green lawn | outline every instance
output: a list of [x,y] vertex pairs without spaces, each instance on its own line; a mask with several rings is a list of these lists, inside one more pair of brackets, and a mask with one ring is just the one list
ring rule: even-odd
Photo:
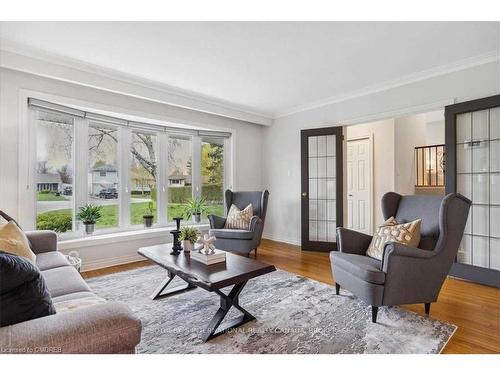
[[55,193],[44,193],[38,192],[37,195],[37,201],[64,201],[69,200],[62,196],[56,196]]
[[[58,218],[63,217],[67,219],[71,217],[71,209],[63,209],[46,212],[37,216],[37,229],[50,229],[50,223]],[[118,224],[118,205],[104,205],[102,212],[103,216],[96,224],[96,228],[107,228],[116,227]],[[131,223],[134,224],[143,224],[143,216],[147,211],[148,204],[147,202],[141,203],[132,203],[131,208]],[[170,203],[168,209],[168,220],[172,222],[174,217],[180,217],[182,210],[182,204],[178,203]],[[209,213],[221,216],[223,216],[224,212],[223,205],[208,205]],[[42,217],[44,221],[43,227],[39,227]],[[155,216],[155,222],[158,220]],[[205,214],[203,218],[207,218]]]

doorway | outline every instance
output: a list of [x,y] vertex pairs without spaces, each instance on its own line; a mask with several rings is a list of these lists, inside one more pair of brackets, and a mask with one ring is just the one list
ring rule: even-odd
[[343,137],[342,127],[331,127],[327,128],[301,130],[301,202],[302,250],[317,251],[331,251],[336,250],[336,228],[343,225],[343,153],[342,149]]
[[373,176],[372,155],[372,140],[370,136],[362,138],[347,139],[346,166],[346,170],[347,182],[346,186],[347,192],[347,228],[353,230],[367,234],[372,234],[372,180]]

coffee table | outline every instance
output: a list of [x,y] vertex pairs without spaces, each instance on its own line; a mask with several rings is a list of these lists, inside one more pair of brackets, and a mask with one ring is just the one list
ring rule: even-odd
[[[239,295],[249,280],[276,270],[274,266],[252,259],[226,252],[226,262],[212,265],[206,265],[191,259],[189,253],[182,252],[178,255],[171,255],[172,243],[139,248],[138,253],[148,259],[167,270],[167,278],[156,288],[151,297],[155,299],[197,287],[218,294],[220,298],[220,307],[204,330],[202,338],[205,342],[230,330],[255,319],[257,319],[239,304]],[[232,307],[237,309],[243,314],[239,317],[228,321],[221,325],[222,321]],[[167,287],[176,276],[185,281],[184,285],[168,289]],[[229,286],[233,286],[229,293],[225,294],[221,289]]]

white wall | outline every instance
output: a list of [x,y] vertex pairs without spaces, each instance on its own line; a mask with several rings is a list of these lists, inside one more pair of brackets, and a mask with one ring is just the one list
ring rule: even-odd
[[[27,92],[35,92],[67,98],[71,103],[78,103],[98,109],[159,120],[190,124],[196,123],[212,129],[229,129],[233,131],[234,168],[234,189],[243,190],[260,190],[262,186],[262,126],[228,118],[171,106],[156,102],[79,85],[33,75],[0,67],[0,208],[15,217],[19,217],[19,202],[26,198],[20,193],[19,178],[19,173],[20,115],[26,103],[21,101],[21,97]],[[131,260],[140,243],[165,242],[165,237],[159,237],[155,240],[141,241],[128,241],[121,243],[116,239],[114,245],[106,244],[93,249],[89,247],[79,249],[85,263],[101,261],[104,265],[107,257],[110,262],[120,256]]]
[[298,113],[275,120],[274,125],[264,129],[264,145],[263,186],[271,191],[265,230],[266,237],[293,243],[300,244],[301,229],[300,220],[300,129],[334,126],[362,119],[357,122],[367,122],[366,118],[379,119],[396,117],[398,112],[422,112],[427,110],[438,109],[432,103],[457,100],[462,101],[494,95],[500,93],[500,62],[497,61],[490,63],[434,77],[388,90],[340,102]]
[[415,191],[416,170],[415,155],[415,147],[427,145],[426,138],[426,125],[425,114],[400,117],[395,119],[394,151],[395,155],[394,166],[395,164],[395,178],[394,191],[403,195],[412,195]]
[[[373,218],[372,223],[374,228],[384,221],[380,204],[382,196],[388,191],[394,191],[395,187],[395,173],[394,169],[395,163],[395,150],[394,146],[395,136],[395,122],[392,118],[375,122],[344,127],[344,133],[346,141],[350,139],[364,137],[372,136],[373,144],[372,159],[373,157],[373,197],[372,206]],[[344,168],[344,187],[347,177],[347,172]],[[347,212],[344,208],[344,223],[347,219]],[[345,156],[343,160],[348,160]],[[344,147],[344,156],[345,152],[346,147]]]

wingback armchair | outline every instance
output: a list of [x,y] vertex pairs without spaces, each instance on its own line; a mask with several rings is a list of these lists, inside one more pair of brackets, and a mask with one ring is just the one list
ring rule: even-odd
[[248,256],[253,249],[256,253],[261,241],[267,208],[269,193],[267,190],[254,192],[234,192],[230,190],[226,190],[225,195],[225,200],[228,212],[232,204],[233,204],[241,210],[251,203],[253,208],[253,215],[248,230],[238,229],[224,229],[226,218],[213,215],[208,215],[210,226],[209,234],[216,236],[215,246],[220,249]]
[[402,196],[393,192],[385,194],[382,199],[382,207],[383,215],[386,220],[393,216],[399,224],[421,219],[421,239],[417,248],[393,242],[385,244],[382,261],[366,256],[366,252],[372,240],[372,236],[357,232],[344,228],[337,228],[337,239],[338,251],[330,252],[330,259],[338,296],[340,287],[345,288],[372,307],[372,321],[376,323],[378,308],[382,306],[421,303],[425,303],[425,313],[429,315],[431,303],[436,301],[443,283],[454,261],[462,238],[470,207],[472,201],[457,193],[448,194],[445,198],[438,196]]

